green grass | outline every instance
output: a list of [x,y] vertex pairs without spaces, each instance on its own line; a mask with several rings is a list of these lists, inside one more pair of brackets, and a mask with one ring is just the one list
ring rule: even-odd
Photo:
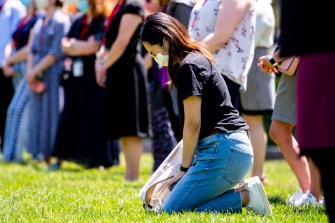
[[127,182],[123,181],[124,171],[124,160],[121,156],[121,165],[104,170],[92,169],[85,169],[73,163],[65,162],[61,171],[53,172],[46,172],[44,164],[33,161],[29,161],[24,164],[5,163],[0,161],[0,223],[17,222],[21,223],[28,222],[45,222],[49,223],[58,222],[98,222],[193,222],[250,222],[254,223],[261,222],[277,222],[308,223],[327,222],[324,206],[320,208],[314,207],[296,208],[289,206],[285,203],[290,194],[298,190],[297,182],[287,164],[284,160],[276,160],[266,161],[265,169],[270,182],[265,188],[272,207],[273,215],[269,217],[264,217],[250,213],[244,209],[241,214],[197,213],[188,213],[171,215],[165,214],[158,215],[144,211],[138,193],[141,187],[149,178],[153,161],[151,154],[145,153],[141,160],[141,180],[137,182]]

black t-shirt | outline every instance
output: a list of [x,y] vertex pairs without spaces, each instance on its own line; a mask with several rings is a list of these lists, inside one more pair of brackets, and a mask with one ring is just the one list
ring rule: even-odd
[[178,93],[179,113],[182,128],[183,127],[184,121],[184,117],[183,100],[190,96],[199,96],[202,98],[201,109],[201,123],[200,138],[210,135],[215,130],[225,133],[228,133],[237,131],[248,130],[248,127],[244,119],[240,116],[238,111],[232,106],[231,99],[225,81],[215,65],[210,61],[201,53],[190,53],[183,60],[178,71],[177,86]]
[[[119,34],[119,29],[121,22],[121,20],[125,14],[129,14],[141,16],[143,19],[144,17],[144,11],[141,3],[137,1],[126,1],[121,7],[117,14],[113,18],[111,21],[105,34],[106,41],[105,46],[108,49],[110,49]],[[140,24],[135,31],[130,40],[124,52],[118,60],[117,63],[122,63],[122,65],[129,65],[129,60],[136,57],[136,53],[142,52],[141,51],[141,45],[139,41],[138,42],[138,37],[140,33],[142,24]]]

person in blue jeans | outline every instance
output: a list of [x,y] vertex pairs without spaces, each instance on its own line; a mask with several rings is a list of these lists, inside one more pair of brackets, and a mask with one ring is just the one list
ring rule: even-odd
[[173,213],[185,211],[210,212],[241,212],[243,206],[260,215],[271,215],[271,208],[259,177],[250,178],[245,180],[243,186],[237,186],[249,172],[253,162],[253,149],[247,132],[249,127],[232,104],[226,83],[216,66],[212,54],[195,41],[191,40],[187,30],[179,21],[164,13],[159,12],[149,15],[145,20],[140,37],[144,46],[157,62],[163,66],[167,66],[172,83],[177,88],[180,121],[182,126],[183,144],[183,155],[180,169],[174,177],[170,179],[167,185],[171,191],[162,207],[162,211]]

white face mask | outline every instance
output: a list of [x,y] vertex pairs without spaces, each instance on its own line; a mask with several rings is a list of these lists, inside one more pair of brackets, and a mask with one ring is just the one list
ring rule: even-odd
[[36,6],[38,9],[43,9],[47,6],[49,5],[49,0],[35,0]]
[[154,58],[156,62],[162,66],[168,66],[169,59],[169,55],[164,55],[160,53],[157,53],[157,54]]

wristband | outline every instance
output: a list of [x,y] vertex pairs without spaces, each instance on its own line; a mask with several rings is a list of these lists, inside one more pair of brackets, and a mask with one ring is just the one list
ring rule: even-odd
[[269,60],[269,61],[272,65],[273,67],[277,68],[278,66],[278,64],[272,56]]
[[189,168],[186,168],[182,166],[182,163],[180,166],[180,171],[187,173],[185,172],[187,172]]

